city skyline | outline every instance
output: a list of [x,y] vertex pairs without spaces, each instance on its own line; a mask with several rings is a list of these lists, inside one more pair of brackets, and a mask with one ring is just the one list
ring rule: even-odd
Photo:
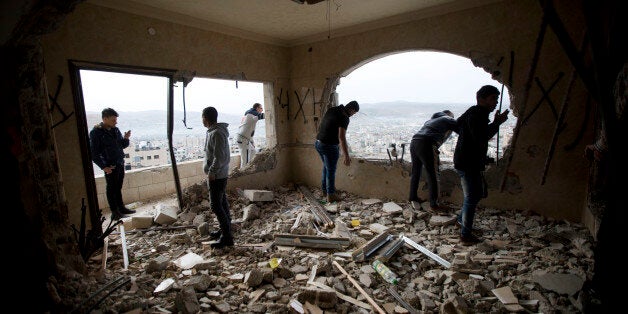
[[[364,104],[360,114],[352,117],[347,133],[347,140],[352,157],[376,160],[389,160],[387,149],[391,149],[391,144],[395,144],[398,156],[392,159],[401,159],[402,155],[405,162],[410,162],[409,146],[412,136],[434,112],[450,109],[457,117],[472,105],[470,104],[423,104],[398,101],[379,104]],[[144,112],[121,112],[118,126],[121,130],[132,129],[131,146],[125,150],[130,159],[140,155],[144,158],[153,153],[147,150],[135,152],[137,146],[148,145],[159,147],[151,157],[151,162],[141,159],[127,160],[136,167],[153,166],[157,163],[155,159],[159,159],[159,165],[170,164],[165,118],[166,111],[154,111]],[[191,112],[189,116],[191,129],[185,128],[175,114],[175,127],[173,139],[173,145],[177,162],[202,158],[205,130],[200,121],[200,113]],[[500,152],[499,156],[503,156],[503,150],[508,146],[517,119],[511,116],[500,128]],[[451,161],[457,137],[455,133],[441,147],[441,161]],[[258,149],[266,148],[265,120],[259,120],[254,138]],[[239,151],[234,139],[234,135],[239,123],[234,123],[230,128],[230,145],[232,155],[238,155]],[[495,138],[489,142],[489,155],[495,157],[496,142]],[[87,121],[94,124],[100,121],[99,114],[92,113]],[[150,131],[152,135],[142,134],[143,130]],[[238,120],[240,116],[224,115]],[[155,158],[156,153],[167,155]],[[100,169],[95,169],[96,176],[100,173]],[[159,128],[163,131],[155,133]]]

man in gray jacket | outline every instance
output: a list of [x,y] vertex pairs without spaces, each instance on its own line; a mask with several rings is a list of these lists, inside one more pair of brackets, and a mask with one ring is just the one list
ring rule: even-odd
[[231,228],[231,219],[228,201],[226,195],[226,190],[230,158],[230,152],[228,139],[229,133],[227,128],[229,124],[217,122],[218,113],[214,107],[206,107],[202,113],[202,118],[203,124],[207,129],[205,144],[205,156],[203,166],[204,173],[207,175],[207,181],[209,193],[210,207],[217,217],[220,227],[220,231],[209,235],[214,239],[219,239],[210,245],[214,248],[222,248],[235,245],[234,244]]
[[429,190],[430,209],[437,211],[445,211],[449,209],[440,205],[438,201],[439,193],[439,186],[437,174],[440,162],[439,155],[440,153],[439,148],[449,137],[452,131],[456,131],[456,121],[452,112],[448,110],[435,113],[412,138],[410,148],[412,163],[412,168],[409,199],[414,209],[420,208],[420,202],[417,193],[422,167],[426,168],[426,180]]

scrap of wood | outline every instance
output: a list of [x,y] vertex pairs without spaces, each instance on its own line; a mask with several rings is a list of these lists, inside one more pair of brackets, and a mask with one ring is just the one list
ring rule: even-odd
[[300,211],[296,218],[294,223],[290,230],[291,232],[295,230],[299,226],[302,216],[303,213],[301,212]]
[[319,282],[311,281],[313,282],[308,282],[308,284],[324,290],[333,290],[338,297],[343,300],[351,303],[355,305],[363,308],[368,310],[372,310],[372,306],[366,303],[360,301],[356,299],[341,293],[331,287]]
[[[169,230],[186,229],[197,228],[196,226],[192,225],[185,225],[181,226],[158,226],[145,229],[138,229],[126,231],[127,235],[128,234],[139,232],[158,231]],[[113,232],[110,234],[117,234],[120,232]]]
[[107,263],[108,245],[109,240],[107,235],[104,239],[103,249],[102,258],[101,270],[104,272],[106,268]]
[[519,305],[517,297],[513,293],[509,286],[505,286],[498,288],[490,290],[504,305],[508,310],[513,311],[524,311],[523,306]]
[[317,272],[318,264],[314,264],[312,268],[312,269],[309,280],[308,279],[308,283],[311,282],[313,282]]
[[289,302],[289,304],[290,308],[294,311],[298,313],[305,313],[303,307],[303,306],[298,300],[294,299]]
[[250,300],[248,303],[248,306],[250,306],[255,302],[266,292],[265,289],[260,288],[251,293],[252,298]]
[[342,249],[350,245],[350,239],[346,238],[336,238],[315,236],[305,235],[283,234],[274,234],[275,245],[282,246],[291,246],[315,248]]
[[378,305],[364,290],[355,279],[354,279],[348,274],[344,268],[335,261],[332,261],[333,265],[337,267],[350,281],[367,300],[378,313],[382,314],[386,314],[386,312],[380,307]]
[[123,255],[124,269],[127,270],[128,268],[129,263],[127,250],[126,239],[124,228],[124,225],[122,224],[119,225],[119,230],[121,237],[122,247]]
[[324,208],[307,188],[303,186],[298,186],[299,189],[304,196],[312,206],[311,211],[315,218],[320,224],[324,228],[334,228],[334,222],[331,218],[327,213],[325,208]]
[[352,257],[354,261],[363,261],[376,251],[386,244],[387,242],[391,240],[393,236],[387,231],[384,231],[376,236],[360,247],[356,249],[352,252]]

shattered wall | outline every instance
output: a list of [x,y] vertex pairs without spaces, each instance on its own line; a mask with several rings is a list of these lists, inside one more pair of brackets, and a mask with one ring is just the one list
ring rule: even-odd
[[[265,186],[275,186],[288,182],[300,182],[319,187],[321,163],[313,145],[319,122],[329,104],[329,92],[336,87],[328,83],[370,61],[393,53],[416,50],[441,51],[467,57],[500,81],[506,81],[511,73],[513,85],[509,88],[513,115],[525,119],[514,153],[503,193],[499,190],[506,168],[489,169],[490,196],[481,205],[517,209],[529,209],[545,215],[579,221],[582,212],[586,183],[585,161],[581,157],[582,146],[592,137],[585,118],[586,95],[580,81],[576,80],[571,90],[569,106],[545,184],[541,185],[540,180],[556,122],[554,111],[558,110],[567,89],[572,68],[551,30],[547,30],[536,69],[532,75],[539,83],[526,86],[534,54],[534,43],[538,37],[542,11],[537,1],[508,1],[448,14],[428,17],[419,20],[342,37],[336,37],[320,42],[288,48],[278,47],[126,13],[89,4],[81,4],[64,22],[60,30],[44,37],[43,41],[49,87],[56,85],[56,75],[68,76],[67,59],[161,68],[193,70],[201,77],[228,77],[244,73],[247,80],[265,82],[265,103],[269,143],[276,143],[274,155],[278,166],[234,177],[230,186],[261,184]],[[406,200],[409,177],[402,169],[355,160],[350,168],[338,165],[337,188],[357,194]],[[85,191],[75,119],[69,119],[55,128],[60,163],[72,222],[77,223],[81,198],[85,197]],[[63,85],[58,101],[66,113],[74,111],[70,85]],[[568,7],[558,7],[568,29],[582,29],[574,26],[582,22],[577,14],[571,14]],[[454,187],[446,201],[459,203],[461,199],[460,187]],[[547,93],[552,104],[543,99],[544,93],[555,81],[555,87]],[[60,113],[53,112],[53,123],[60,120]],[[511,51],[513,56],[513,72],[509,71]],[[157,30],[154,36],[147,32],[149,26]],[[575,32],[571,37],[580,38],[582,34]],[[469,95],[469,103],[474,102],[474,95]],[[570,151],[563,148],[573,142]]]
[[[512,72],[512,86],[508,87],[511,97],[511,111],[521,122],[516,147],[509,147],[506,156],[498,167],[488,167],[487,178],[490,186],[489,197],[481,202],[482,206],[531,210],[547,216],[579,221],[583,210],[586,185],[586,162],[582,157],[583,146],[591,139],[592,132],[587,117],[587,94],[581,81],[576,77],[571,80],[573,68],[551,29],[547,28],[543,37],[539,36],[542,18],[542,8],[537,1],[505,1],[449,14],[437,16],[348,36],[334,37],[326,41],[293,47],[291,68],[292,86],[300,95],[323,88],[328,77],[349,75],[352,70],[370,61],[393,53],[424,50],[451,53],[469,58],[477,66],[492,74],[494,79],[508,84]],[[398,169],[354,160],[349,168],[339,163],[336,178],[337,188],[364,196],[378,195],[402,201],[407,200],[409,177]],[[303,145],[292,150],[295,181],[301,181],[320,188],[320,172],[322,163],[313,147],[317,129],[316,122],[324,112],[312,111],[312,97],[305,99],[304,114],[290,117],[292,140]],[[582,16],[575,13],[572,5],[556,3],[559,14],[577,45],[582,37]],[[550,166],[543,184],[541,180],[557,123],[557,115],[563,103],[567,105]],[[462,196],[459,184],[445,200],[460,204]],[[541,43],[539,53],[534,63],[537,40]],[[475,95],[469,95],[469,104],[475,104]],[[293,112],[301,108],[299,104],[289,109]],[[564,102],[567,90],[570,90],[568,102]],[[513,153],[512,163],[508,163],[508,156]],[[500,187],[505,181],[503,193]],[[358,94],[355,99],[361,101]]]
[[[251,81],[264,82],[264,87],[266,102],[272,97],[272,88],[280,88],[286,82],[280,79],[288,76],[289,51],[285,48],[269,45],[144,17],[94,5],[83,3],[72,13],[67,16],[59,30],[44,37],[43,41],[49,90],[57,87],[57,75],[62,75],[69,82],[68,59],[125,65],[196,71],[196,77],[224,78],[242,76]],[[80,212],[81,200],[86,194],[79,141],[76,118],[72,117],[55,128],[56,143],[59,153],[61,171],[64,178],[71,222],[78,225],[80,221]],[[267,105],[267,134],[274,139],[268,142],[271,146],[281,141],[286,124],[275,123],[272,105]],[[75,112],[70,84],[66,83],[62,86],[58,101],[65,113]],[[53,123],[60,121],[62,117],[59,111],[53,111]],[[284,177],[280,174],[273,176],[273,180],[284,181]],[[147,32],[150,27],[155,30],[154,36]],[[211,99],[211,92],[207,92],[208,104]],[[201,117],[190,117],[197,120]]]

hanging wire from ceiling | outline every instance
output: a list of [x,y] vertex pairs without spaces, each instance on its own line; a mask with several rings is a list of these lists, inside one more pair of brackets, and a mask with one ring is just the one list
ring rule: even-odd
[[328,34],[327,39],[330,39],[331,37],[331,9],[332,1],[335,6],[336,6],[336,11],[340,10],[341,4],[337,3],[336,0],[328,0],[326,1],[327,3],[326,18],[328,21]]

